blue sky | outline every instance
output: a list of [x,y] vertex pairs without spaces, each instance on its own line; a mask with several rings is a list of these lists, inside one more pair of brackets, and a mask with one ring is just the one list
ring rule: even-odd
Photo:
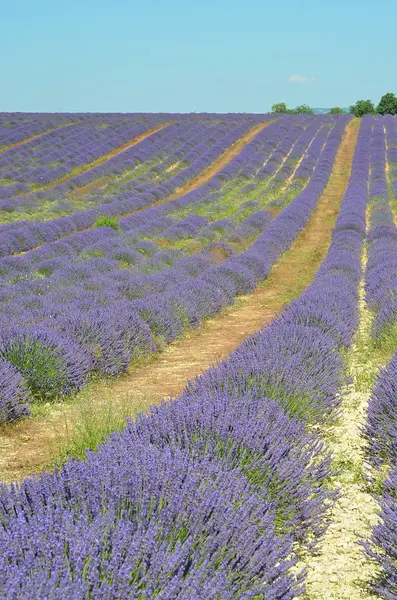
[[284,0],[279,2],[263,0],[184,0],[0,0],[0,111],[56,111],[185,112],[198,111],[221,112],[266,112],[274,102],[284,101],[291,106],[303,103],[316,107],[347,106],[360,98],[371,98],[376,102],[383,93],[397,90],[395,59],[395,36],[397,5],[396,0],[382,0],[377,11],[372,0],[332,0]]

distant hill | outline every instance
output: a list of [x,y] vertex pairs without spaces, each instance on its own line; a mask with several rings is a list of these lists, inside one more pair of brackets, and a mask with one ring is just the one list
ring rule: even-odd
[[[316,114],[325,114],[329,112],[330,108],[312,108],[313,112]],[[349,108],[347,107],[341,107],[345,112],[349,112]]]

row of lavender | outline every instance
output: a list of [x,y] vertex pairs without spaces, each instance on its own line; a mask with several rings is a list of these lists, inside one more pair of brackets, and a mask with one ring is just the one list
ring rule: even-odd
[[[247,201],[261,207],[269,208],[274,212],[284,207],[307,183],[316,165],[324,145],[336,120],[324,119],[316,119],[307,123],[299,121],[294,126],[289,118],[280,118],[260,133],[254,141],[250,144],[205,186],[194,192],[194,204],[189,205],[179,211],[179,215],[186,215],[198,211],[211,217],[228,213],[228,203],[232,205]],[[235,172],[237,166],[239,171]]]
[[384,118],[384,124],[386,136],[387,148],[387,158],[389,182],[390,191],[395,199],[397,196],[397,120],[390,115],[386,115]]
[[[357,323],[358,285],[361,274],[360,256],[365,232],[365,215],[371,127],[365,119],[360,130],[350,181],[337,220],[329,253],[311,286],[274,323],[249,339],[222,364],[191,383],[180,398],[153,409],[150,415],[143,416],[101,446],[97,454],[91,452],[84,462],[71,461],[58,472],[27,480],[20,486],[0,489],[0,588],[5,600],[19,595],[31,598],[112,598],[225,600],[230,598],[291,599],[303,591],[303,574],[293,575],[291,567],[296,563],[296,542],[313,547],[310,541],[324,531],[323,513],[334,497],[326,483],[330,473],[330,458],[309,423],[323,423],[332,418],[338,406],[338,389],[344,381],[343,361],[337,351],[349,345]],[[298,214],[290,204],[289,219],[279,219],[277,233],[285,240],[295,236]],[[316,201],[313,185],[306,195]],[[328,177],[322,172],[323,185]]]
[[[224,150],[223,137],[228,136],[228,142],[232,142],[257,123],[255,119],[251,118],[212,122],[205,119],[201,122],[187,120],[175,123],[171,122],[163,123],[165,127],[155,132],[137,145],[117,153],[117,147],[162,124],[157,114],[146,120],[136,114],[135,120],[130,117],[128,123],[116,122],[111,126],[98,128],[97,123],[86,122],[75,125],[72,132],[70,127],[65,130],[52,132],[41,138],[42,148],[37,148],[38,144],[33,142],[6,152],[0,160],[0,178],[13,177],[23,181],[26,170],[29,178],[35,180],[39,188],[50,182],[55,183],[48,188],[14,198],[14,186],[10,185],[0,191],[0,197],[5,198],[0,207],[10,213],[17,213],[22,210],[31,211],[36,208],[37,215],[41,204],[63,199],[67,193],[106,175],[117,179],[125,171],[131,172],[134,166],[147,162],[155,167],[148,171],[148,175],[158,175],[158,171],[162,172],[164,182],[183,168],[195,161],[198,170],[208,165],[208,151],[214,146],[210,159],[217,155],[217,143]],[[166,168],[166,164],[156,165],[156,155],[165,156],[170,154],[171,164],[179,157],[184,157],[181,167],[169,173]],[[107,154],[116,149],[116,154],[102,163],[80,173],[78,167],[82,167]],[[4,172],[6,158],[13,171]],[[34,166],[31,170],[24,163],[34,161]],[[62,176],[67,176],[66,181],[56,184]],[[45,139],[57,135],[60,140]],[[71,211],[76,211],[76,206],[71,205]],[[22,186],[21,181],[15,185]]]
[[[182,125],[166,123],[155,131],[148,132],[148,136],[139,143],[114,154],[95,166],[85,165],[81,172],[77,169],[71,171],[65,181],[32,193],[2,201],[2,210],[14,219],[22,213],[27,214],[33,219],[39,220],[43,213],[47,215],[50,207],[55,215],[69,214],[97,204],[94,194],[79,193],[79,189],[89,183],[98,181],[103,188],[103,176],[109,181],[108,186],[115,181],[120,186],[120,179],[125,178],[139,184],[140,177],[136,177],[135,172],[146,166],[146,175],[158,178],[160,170],[162,177],[162,184],[184,167],[176,165],[178,158],[184,156],[190,161],[216,142],[225,132],[224,126],[188,122]],[[78,194],[78,202],[70,202],[71,195],[76,196],[76,189]]]
[[[204,218],[195,214],[180,221],[163,215],[150,223],[150,233],[148,223],[121,232],[105,226],[71,236],[64,241],[45,245],[36,250],[22,256],[0,259],[0,306],[14,298],[35,294],[41,296],[55,289],[64,289],[83,281],[88,289],[93,278],[102,276],[109,279],[108,287],[112,287],[118,279],[128,281],[133,285],[135,275],[142,273],[151,274],[161,271],[167,267],[162,265],[163,260],[170,266],[180,259],[185,258],[185,253],[193,257],[199,255],[200,249],[214,253],[217,250],[231,254],[253,241],[271,220],[271,215],[266,211],[251,212],[252,206],[242,206],[236,217],[248,210],[248,216],[237,224],[232,220],[223,219],[210,223]],[[142,293],[137,285],[136,293],[139,297]],[[5,312],[2,306],[0,312]]]
[[68,127],[55,128],[31,141],[3,152],[0,156],[0,197],[5,199],[31,192],[35,185],[45,185],[63,177],[75,168],[90,162],[111,151],[160,123],[157,116],[144,119],[136,117],[122,117],[118,120],[98,125],[97,120],[88,118],[69,125]]
[[51,129],[64,126],[79,120],[79,116],[74,114],[63,114],[39,113],[33,114],[19,113],[0,113],[0,151],[4,151],[9,147],[22,142],[34,136],[38,136],[46,132]]
[[[72,236],[64,242],[53,243],[20,257],[0,260],[0,272],[4,283],[20,282],[20,285],[1,285],[1,311],[8,319],[12,314],[18,322],[36,324],[59,316],[59,305],[68,306],[99,308],[126,297],[130,300],[151,294],[164,292],[170,285],[183,282],[187,276],[197,276],[212,264],[211,258],[218,260],[231,254],[234,248],[223,244],[209,247],[194,260],[183,260],[183,253],[175,250],[158,251],[157,246],[151,242],[137,243],[144,236],[160,235],[163,241],[179,240],[184,236],[199,235],[210,242],[217,231],[225,234],[223,238],[234,243],[252,240],[269,222],[270,214],[265,211],[252,213],[234,229],[231,222],[219,221],[209,225],[202,217],[190,216],[178,223],[169,218],[156,214],[151,221],[147,220],[151,211],[147,211],[142,226],[129,228],[128,219],[123,220],[123,228],[127,228],[126,234],[118,235],[111,229],[95,230]],[[155,334],[169,341],[181,330],[180,326],[171,330],[162,328],[162,332]],[[115,365],[116,355],[109,364],[109,357],[102,360],[102,368],[113,373],[120,368]],[[140,273],[153,273],[172,265],[172,269],[155,277],[136,276]],[[134,273],[117,270],[119,266],[133,268]],[[240,213],[253,210],[251,203],[249,207],[241,206]],[[27,280],[37,279],[46,276],[45,280],[30,284]],[[244,282],[239,281],[239,291],[245,291]],[[253,158],[257,159],[258,152],[256,140]],[[248,156],[244,169],[249,166]],[[51,305],[55,305],[54,310],[50,310]],[[284,147],[286,153],[290,146]],[[253,284],[248,281],[248,287]]]
[[[50,189],[9,201],[8,210],[16,215],[17,210],[28,211],[36,218],[48,213],[48,206],[52,207],[53,216],[91,209],[89,214],[93,215],[92,207],[98,207],[98,211],[106,209],[106,214],[119,215],[132,210],[132,198],[137,209],[141,208],[151,203],[164,199],[194,176],[210,165],[213,161],[225,148],[223,137],[228,134],[227,144],[232,143],[240,134],[244,133],[244,128],[238,127],[232,136],[223,122],[210,126],[187,122],[173,124],[153,134],[145,140],[113,157],[105,162]],[[74,188],[99,181],[100,185],[85,189],[84,194],[80,193],[72,198]],[[286,123],[278,129],[282,136],[291,135],[291,128]],[[307,124],[303,121],[296,126],[294,132],[297,136]]]
[[[104,251],[123,252],[126,256],[131,245],[143,238],[153,239],[159,236],[164,240],[181,239],[184,234],[197,233],[201,230],[203,235],[212,238],[212,232],[218,230],[222,231],[226,230],[233,231],[232,222],[216,221],[210,225],[203,219],[198,218],[194,213],[201,201],[203,195],[218,187],[218,179],[225,177],[234,180],[240,179],[249,167],[257,162],[267,164],[267,159],[271,160],[277,152],[280,165],[296,140],[296,129],[302,134],[301,128],[293,128],[294,136],[288,135],[288,125],[274,123],[265,129],[248,145],[243,159],[236,157],[232,171],[229,165],[227,174],[222,171],[210,180],[208,184],[177,200],[171,201],[160,207],[150,209],[133,216],[121,219],[120,225],[126,235],[117,236],[113,230],[91,231],[72,235],[60,242],[46,244],[38,249],[18,257],[0,259],[0,276],[4,282],[32,279],[39,276],[44,269],[53,272],[53,266],[46,262],[64,255],[69,263],[80,262],[82,253],[98,252],[102,256]],[[241,220],[240,215],[251,215],[252,222],[255,211],[260,222],[262,215],[257,213],[258,203],[241,204],[236,211],[237,222]],[[191,207],[193,215],[179,221],[168,215],[180,213],[181,207]],[[102,237],[105,248],[93,246]],[[130,258],[133,265],[136,258],[136,252],[132,251]],[[242,224],[239,232],[246,229],[250,223]],[[264,218],[271,217],[270,213],[263,213]],[[86,267],[95,268],[90,262]],[[113,236],[113,244],[110,243],[110,236]],[[316,149],[321,153],[322,145]],[[307,136],[305,131],[301,137]],[[138,250],[143,251],[141,245]]]
[[[335,120],[317,117],[314,122],[301,116],[297,119],[279,119],[261,131],[252,142],[225,167],[210,179],[210,181],[174,202],[166,202],[164,206],[156,209],[157,214],[172,214],[178,206],[186,211],[179,211],[180,215],[195,214],[200,205],[213,204],[221,206],[224,195],[228,192],[226,185],[228,181],[232,187],[244,190],[245,194],[263,180],[270,181],[274,177],[280,185],[291,175],[291,165],[286,163],[290,156],[293,160],[303,159],[305,171],[300,173],[303,186],[310,176],[329,133],[335,124]],[[165,194],[169,195],[174,189],[167,183],[158,185],[151,176],[151,171],[161,169],[160,165],[124,185],[123,180],[89,196],[89,201],[94,202],[103,207],[106,214],[117,216],[131,205],[131,192],[135,191],[134,203],[136,207],[147,206],[147,194],[151,195],[152,202]],[[266,190],[260,188],[257,205],[262,207],[267,197]],[[121,220],[125,223],[136,221],[134,217]],[[155,211],[146,211],[147,218],[154,216]]]
[[[210,156],[198,158],[194,164],[186,168],[182,173],[175,175],[168,181],[161,183],[146,180],[142,182],[140,178],[121,186],[112,186],[107,194],[91,195],[86,201],[97,204],[97,208],[83,211],[69,217],[63,217],[43,223],[33,223],[19,222],[0,227],[2,233],[0,253],[7,254],[36,246],[42,242],[57,239],[76,230],[91,226],[99,214],[104,214],[114,216],[140,209],[167,196],[190,177],[210,162],[214,149],[211,149]],[[333,126],[335,121],[323,117],[310,124],[310,120],[300,119],[297,127],[291,127],[293,120],[283,119],[276,128],[271,125],[263,147],[256,154],[263,157],[266,147],[273,150],[265,167],[271,166],[273,172],[283,160],[290,150],[297,158],[307,145],[313,146],[311,154],[306,157],[302,166],[306,170],[300,172],[302,182],[302,175],[310,176],[316,159],[314,151],[320,152],[328,127]],[[194,196],[197,203],[199,193],[202,200],[207,198],[213,191],[221,186],[223,182],[231,179],[241,164],[237,159],[235,164],[227,166],[205,186],[201,186]],[[147,159],[150,158],[150,143],[146,141],[138,145],[134,151],[135,160],[145,156],[144,144],[148,149]],[[289,173],[289,166],[283,163],[276,175],[280,181],[285,180]],[[315,143],[312,143],[312,133],[318,130],[322,135],[315,136]],[[119,159],[123,161],[120,165],[121,171],[130,160]],[[307,132],[299,138],[299,134],[308,124]],[[259,179],[263,176],[260,168],[255,176]],[[164,135],[164,131],[153,135],[157,138]],[[135,188],[135,194],[131,196],[131,183]],[[29,198],[29,205],[34,205],[32,194]],[[65,200],[60,200],[60,208],[65,207]],[[48,194],[50,192],[37,192],[36,196]],[[110,165],[115,159],[110,159],[106,164]],[[267,127],[258,138],[268,129]],[[126,155],[130,150],[121,154]],[[288,144],[292,144],[292,151]],[[48,203],[48,196],[44,197]],[[270,136],[275,135],[274,139]]]
[[[0,255],[6,255],[33,248],[45,242],[52,241],[69,234],[92,226],[99,214],[112,215],[123,215],[148,206],[164,198],[198,174],[229,147],[237,138],[250,129],[255,122],[254,118],[247,117],[244,121],[235,123],[232,119],[226,122],[226,132],[220,141],[207,147],[206,145],[202,146],[203,156],[195,159],[191,164],[175,175],[170,177],[164,185],[152,185],[151,190],[145,189],[133,195],[127,193],[94,208],[81,211],[69,216],[60,217],[46,222],[38,223],[29,223],[29,221],[21,221],[0,226]],[[38,192],[40,198],[29,196],[29,202],[39,201],[42,196],[43,192]],[[83,185],[84,181],[80,177],[77,185]],[[17,199],[12,199],[11,204],[15,203]],[[25,203],[25,199],[20,200]]]
[[[374,152],[374,174],[377,182],[373,189],[368,240],[369,247],[366,280],[366,298],[369,306],[374,314],[372,333],[374,344],[389,354],[397,351],[397,230],[389,202],[395,193],[395,185],[391,168],[388,175],[388,166],[393,167],[395,149],[391,143],[395,136],[395,121],[390,116],[383,119],[373,119],[378,142]],[[380,521],[373,529],[371,538],[366,545],[367,554],[378,563],[381,569],[371,587],[379,596],[388,600],[397,596],[397,435],[397,353],[386,367],[381,370],[374,387],[369,404],[367,421],[364,433],[367,444],[367,458],[369,463],[381,479],[388,470],[382,493],[379,499],[381,508]]]
[[[72,265],[54,269],[54,274],[41,280],[2,286],[2,301],[0,347],[3,377],[8,383],[1,392],[2,420],[13,420],[27,413],[27,404],[32,397],[53,398],[80,387],[92,371],[115,375],[126,369],[137,353],[146,353],[155,350],[159,342],[170,342],[182,333],[185,327],[195,326],[233,301],[236,295],[252,291],[259,280],[266,277],[271,267],[292,242],[304,226],[327,183],[346,122],[342,119],[329,137],[310,182],[301,194],[266,227],[267,219],[263,220],[264,231],[248,249],[217,264],[219,254],[206,250],[194,257],[180,259],[172,268],[148,277],[123,269],[116,272],[104,257],[91,258],[89,269],[84,265]],[[97,241],[100,233],[96,230],[75,236],[74,244],[84,244],[88,236]],[[102,239],[99,246],[105,247]]]
[[[151,256],[153,252],[148,244],[144,247],[136,242],[143,239],[158,240],[168,243],[194,235],[209,242],[217,240],[220,233],[224,233],[228,241],[237,243],[244,238],[249,239],[270,221],[273,216],[267,210],[259,211],[260,205],[266,203],[266,190],[262,192],[261,204],[257,201],[235,203],[235,209],[230,219],[219,219],[210,223],[205,219],[195,214],[203,205],[211,207],[207,210],[211,219],[211,208],[217,209],[222,205],[223,195],[218,183],[225,178],[233,182],[245,181],[248,172],[251,177],[251,186],[255,183],[260,164],[264,164],[266,169],[271,162],[271,167],[279,181],[284,180],[289,172],[285,159],[293,152],[299,159],[303,157],[301,166],[305,167],[308,177],[300,179],[306,183],[316,165],[330,131],[327,124],[325,131],[320,120],[305,129],[302,125],[290,127],[281,120],[265,128],[245,149],[243,157],[237,156],[233,163],[213,177],[210,181],[193,192],[159,207],[148,209],[134,216],[124,218],[119,221],[124,235],[116,235],[112,229],[74,234],[59,242],[53,242],[20,256],[0,259],[0,277],[3,283],[14,283],[51,274],[67,260],[68,264],[85,262],[86,269],[94,273],[98,265],[104,267],[88,261],[90,256],[104,256],[112,260],[121,260],[130,265],[136,265],[142,257],[140,253]],[[114,271],[117,266],[108,264],[108,270]],[[26,295],[26,289],[21,289],[21,296]],[[316,152],[316,161],[313,161],[313,152]],[[182,219],[184,213],[190,214]]]
[[[40,208],[43,203],[47,205],[62,197],[73,189],[87,184],[105,174],[116,176],[126,168],[130,169],[135,163],[135,158],[140,159],[145,155],[143,146],[152,146],[151,135],[142,145],[134,146],[117,153],[117,146],[134,139],[141,134],[159,125],[157,115],[153,115],[145,123],[140,116],[127,127],[121,123],[99,129],[92,123],[74,125],[75,131],[71,131],[72,127],[52,132],[41,137],[42,150],[38,151],[36,142],[32,142],[5,152],[0,160],[0,175],[5,182],[5,177],[22,179],[27,168],[23,160],[25,154],[27,162],[34,161],[33,167],[28,169],[28,178],[36,178],[36,186],[39,190],[32,194],[29,190],[36,187],[19,181],[0,190],[0,197],[4,198],[0,205],[2,209],[17,216],[19,211],[27,210],[40,217]],[[206,161],[208,152],[213,147],[211,158],[217,156],[217,142],[220,147],[220,152],[224,152],[223,138],[229,134],[228,143],[232,142],[254,125],[256,121],[247,118],[243,122],[239,119],[216,123],[188,121],[176,124],[167,124],[166,129],[153,134],[153,142],[173,143],[174,148],[189,139],[198,150],[198,154],[190,153],[196,164],[198,170],[208,165]],[[115,149],[116,154],[101,164],[79,173],[79,169]],[[13,170],[3,172],[6,157]],[[43,141],[45,138],[56,135],[65,139]],[[25,186],[29,194],[20,193],[21,186]],[[54,182],[47,191],[44,185]],[[76,206],[71,205],[69,212],[76,210]],[[150,156],[157,147],[149,150]],[[169,172],[168,178],[176,175]],[[66,182],[61,182],[66,175]],[[37,163],[42,153],[41,161]],[[67,212],[64,208],[61,212]]]
[[[204,120],[208,123],[223,120],[234,120],[239,119],[243,121],[247,118],[247,114],[229,113],[160,113],[154,114],[150,113],[99,113],[0,113],[0,151],[4,151],[16,144],[23,144],[30,141],[30,138],[39,136],[59,127],[80,122],[85,123],[90,122],[93,126],[102,127],[111,125],[124,119],[124,123],[132,120],[144,122],[156,116],[158,123],[168,122],[174,119],[178,121],[200,122]],[[250,117],[258,122],[263,121],[263,114],[251,114]]]
[[[280,164],[285,158],[293,146],[298,156],[302,155],[306,148],[306,144],[310,142],[317,130],[327,122],[326,119],[317,119],[313,122],[306,118],[299,117],[295,119],[279,119],[270,126],[270,130],[266,127],[256,136],[255,141],[258,148],[258,162],[256,170],[252,156],[250,156],[250,170],[242,171],[240,176],[250,179],[254,176],[261,178],[266,178],[275,173],[278,169]],[[122,193],[129,191],[133,191],[135,188],[135,183],[142,184],[151,182],[151,171],[131,182],[129,185],[134,187],[122,186],[117,185],[117,192]],[[269,144],[267,149],[269,153],[273,150],[273,155],[271,159],[262,146],[265,141]],[[274,163],[272,169],[263,167],[268,157],[269,159],[269,164]],[[309,139],[308,141],[301,135],[304,130],[308,130]],[[183,162],[188,161],[188,157],[179,152]],[[248,167],[244,153],[241,157],[241,161]],[[107,193],[101,191],[102,202]],[[155,169],[160,172],[163,166],[159,165]],[[250,143],[251,152],[253,147]],[[330,121],[331,127],[334,123]]]

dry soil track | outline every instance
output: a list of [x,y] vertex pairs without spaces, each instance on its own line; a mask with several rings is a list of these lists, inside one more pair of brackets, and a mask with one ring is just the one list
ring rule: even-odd
[[[106,395],[113,403],[127,396],[131,415],[142,409],[144,402],[157,402],[161,399],[180,394],[188,380],[200,374],[217,361],[224,358],[246,338],[271,321],[288,302],[301,293],[309,285],[328,250],[332,230],[349,177],[360,121],[354,119],[347,126],[337,155],[329,182],[305,229],[300,234],[290,250],[286,252],[270,272],[269,276],[252,294],[238,298],[236,303],[202,325],[199,329],[190,331],[144,365],[134,367],[117,379],[106,383],[99,382],[91,386],[90,403],[100,403]],[[47,415],[4,427],[0,432],[0,480],[4,482],[21,479],[32,472],[38,472],[47,465],[51,456],[51,446],[55,439],[68,436],[68,422],[74,409],[73,404],[52,406]]]

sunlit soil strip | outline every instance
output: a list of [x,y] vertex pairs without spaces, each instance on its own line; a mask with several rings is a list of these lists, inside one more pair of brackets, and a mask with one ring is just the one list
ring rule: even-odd
[[[348,373],[353,382],[342,391],[341,406],[342,414],[335,424],[327,428],[322,437],[334,457],[334,467],[341,470],[332,485],[340,490],[340,497],[333,506],[329,515],[330,525],[316,555],[307,560],[307,598],[311,600],[352,600],[365,598],[369,600],[377,598],[368,591],[368,585],[377,573],[375,564],[364,556],[359,537],[368,538],[372,527],[378,520],[379,507],[373,496],[369,493],[365,478],[364,445],[361,429],[365,423],[369,397],[378,368],[378,357],[373,352],[373,345],[370,335],[373,317],[365,301],[364,283],[362,279],[359,290],[359,325],[351,347],[346,353],[345,359]],[[364,269],[367,261],[367,252],[364,248],[362,259]]]
[[70,126],[76,124],[76,121],[72,121],[47,130],[44,132],[30,136],[30,137],[10,145],[4,146],[0,146],[0,153],[4,152],[23,145],[42,137],[47,134],[65,127]]
[[177,168],[181,161],[178,161],[174,163],[167,168],[165,170],[166,173],[174,171]]

